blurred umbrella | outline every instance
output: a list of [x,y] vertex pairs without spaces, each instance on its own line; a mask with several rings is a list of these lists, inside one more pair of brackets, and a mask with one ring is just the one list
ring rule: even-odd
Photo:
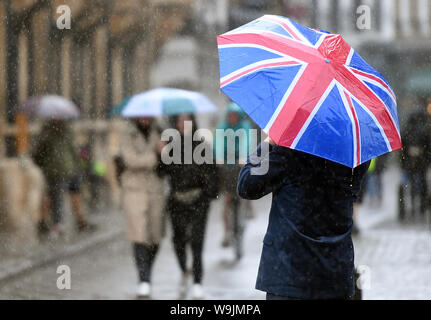
[[18,107],[18,112],[33,116],[38,116],[43,118],[69,120],[78,118],[80,113],[76,105],[72,102],[63,97],[55,95],[45,95],[43,96],[30,98],[27,102]]
[[155,117],[163,115],[173,115],[185,113],[199,113],[216,112],[217,108],[209,99],[202,94],[197,92],[171,88],[157,88],[131,97],[120,114],[127,118],[150,116],[148,117]]
[[131,97],[128,97],[124,99],[118,104],[111,109],[109,113],[109,116],[120,116],[125,107],[128,103],[130,101]]
[[236,103],[279,145],[312,154],[353,168],[379,155],[401,148],[396,101],[395,95],[385,78],[375,70],[352,48],[338,35],[311,29],[296,23],[288,18],[271,15],[266,15],[218,37],[221,90]]

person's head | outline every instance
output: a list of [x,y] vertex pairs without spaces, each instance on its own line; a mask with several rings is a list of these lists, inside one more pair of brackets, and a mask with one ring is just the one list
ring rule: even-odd
[[238,113],[234,111],[227,113],[227,121],[230,126],[234,126],[238,124],[240,120],[240,117]]
[[[182,114],[175,116],[173,119],[174,125],[181,135],[181,136],[192,135],[196,129],[196,121],[194,115],[190,114]],[[192,125],[193,126],[187,126],[185,125],[186,121],[190,121]]]
[[135,119],[137,125],[143,128],[150,128],[153,122],[153,118],[151,117],[140,117]]
[[431,115],[431,95],[427,96],[426,101],[425,99],[426,108],[428,115]]
[[45,124],[45,129],[51,132],[54,134],[62,135],[65,131],[67,124],[65,120],[61,119],[49,119]]
[[239,107],[239,106],[234,103],[230,103],[227,108],[227,117],[226,119],[228,123],[230,126],[234,126],[238,124],[241,120],[243,112]]

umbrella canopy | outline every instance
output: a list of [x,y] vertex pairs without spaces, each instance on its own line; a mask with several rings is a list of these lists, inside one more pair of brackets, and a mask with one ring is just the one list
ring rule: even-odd
[[123,99],[120,103],[112,108],[109,113],[109,116],[117,116],[121,115],[121,114],[125,107],[127,105],[131,98],[130,97],[126,97],[128,98]]
[[216,112],[217,110],[216,106],[207,98],[204,95],[197,92],[171,88],[157,88],[144,93],[133,96],[128,102],[121,113],[125,117],[129,118],[146,116],[155,117],[163,115],[174,115],[184,113],[199,113]]
[[365,62],[363,58],[338,35],[315,30],[302,26],[287,18],[270,15],[266,15],[245,25],[217,37],[219,48],[221,90],[241,107],[277,144],[325,158],[353,168],[364,162],[382,154],[401,148],[401,144],[395,94],[384,77]]
[[72,102],[63,97],[55,95],[45,95],[43,96],[30,98],[29,100],[18,108],[18,111],[31,115],[38,116],[43,118],[56,119],[60,119],[64,120],[75,119],[79,117],[79,110],[76,105]]

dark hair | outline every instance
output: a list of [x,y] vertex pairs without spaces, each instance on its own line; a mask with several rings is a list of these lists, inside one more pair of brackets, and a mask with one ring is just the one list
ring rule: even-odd
[[138,119],[133,120],[133,121],[136,127],[143,136],[148,140],[149,137],[153,126],[154,120],[152,119],[148,125],[142,125],[139,121]]
[[170,116],[169,121],[171,126],[174,128],[178,129],[177,127],[177,123],[180,116],[185,115],[186,115],[190,116],[190,120],[192,123],[192,135],[194,135],[194,134],[198,128],[198,127],[195,115],[193,114],[177,114],[179,115]]

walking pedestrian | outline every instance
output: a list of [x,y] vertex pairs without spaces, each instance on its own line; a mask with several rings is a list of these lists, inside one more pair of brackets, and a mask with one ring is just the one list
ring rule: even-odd
[[[79,176],[79,160],[76,148],[75,149],[73,132],[66,121],[57,119],[53,119],[46,122],[43,127],[35,147],[32,153],[32,157],[36,165],[40,167],[45,178],[47,189],[45,203],[44,207],[50,208],[51,213],[52,227],[49,229],[48,218],[45,213],[38,224],[38,231],[43,234],[50,229],[51,236],[55,238],[64,234],[63,217],[64,219],[64,195],[74,177]],[[90,226],[81,210],[75,210],[76,199],[72,199],[72,207],[75,217],[78,230],[82,231]]]
[[[273,197],[267,232],[263,241],[263,248],[257,280],[256,289],[267,292],[267,299],[351,299],[354,293],[354,254],[351,236],[353,204],[360,188],[361,181],[369,166],[367,162],[353,169],[325,159],[306,153],[277,145],[268,137],[249,158],[248,162],[241,170],[237,187],[239,195],[246,199],[258,199],[272,192]],[[267,168],[268,172],[250,171],[260,166]],[[262,144],[269,144],[268,148],[261,148]],[[269,150],[268,154],[262,154],[263,150]]]
[[67,187],[71,206],[71,210],[77,219],[77,228],[78,232],[88,231],[92,231],[96,230],[96,226],[94,224],[88,223],[84,217],[84,213],[82,209],[81,181],[81,177],[79,174],[75,174],[69,182]]
[[[190,244],[192,255],[192,271],[193,277],[192,298],[201,300],[204,296],[202,285],[203,273],[203,263],[202,258],[208,212],[211,199],[215,197],[216,191],[216,185],[215,168],[213,164],[197,164],[194,158],[191,164],[177,163],[162,165],[162,172],[169,178],[170,192],[167,204],[167,210],[170,216],[173,230],[173,244],[180,268],[182,272],[182,276],[180,286],[180,295],[183,296],[187,293],[190,273],[187,267],[187,248]],[[171,121],[179,133],[178,139],[170,142],[181,146],[181,159],[185,159],[185,139],[191,141],[197,128],[195,117],[189,114],[183,114],[172,117]],[[193,141],[191,147],[188,151],[193,155],[196,146],[207,142]],[[187,126],[185,121],[189,121],[192,126]],[[191,131],[187,130],[191,127]]]
[[422,107],[411,113],[403,130],[403,144],[404,144],[401,163],[403,181],[400,187],[400,218],[402,221],[405,217],[404,209],[405,203],[404,189],[409,185],[410,187],[411,211],[413,217],[417,211],[420,217],[424,218],[427,205],[428,189],[426,175],[431,157],[431,120],[424,107]]
[[[234,103],[230,103],[227,107],[226,118],[218,125],[217,130],[223,130],[224,134],[220,136],[216,133],[214,147],[217,161],[224,163],[219,167],[222,179],[221,184],[221,192],[224,197],[224,208],[223,212],[224,232],[224,237],[222,243],[222,247],[229,247],[232,243],[235,249],[236,259],[240,260],[243,254],[242,242],[242,238],[244,231],[244,217],[242,217],[240,209],[240,199],[237,195],[236,188],[238,177],[241,167],[241,163],[244,163],[247,157],[251,138],[250,131],[252,127],[250,122],[245,117],[245,113]],[[228,141],[234,141],[234,145],[230,146]],[[234,163],[229,163],[229,156]],[[248,210],[251,210],[251,206],[249,206]]]
[[152,267],[158,251],[163,229],[163,208],[164,202],[162,184],[157,172],[162,145],[159,132],[152,118],[143,117],[132,120],[132,125],[128,126],[121,138],[119,154],[115,157],[122,166],[120,179],[123,190],[123,206],[126,212],[128,237],[132,244],[133,253],[138,273],[139,283],[136,293],[138,297],[148,298],[151,294],[151,275]]

